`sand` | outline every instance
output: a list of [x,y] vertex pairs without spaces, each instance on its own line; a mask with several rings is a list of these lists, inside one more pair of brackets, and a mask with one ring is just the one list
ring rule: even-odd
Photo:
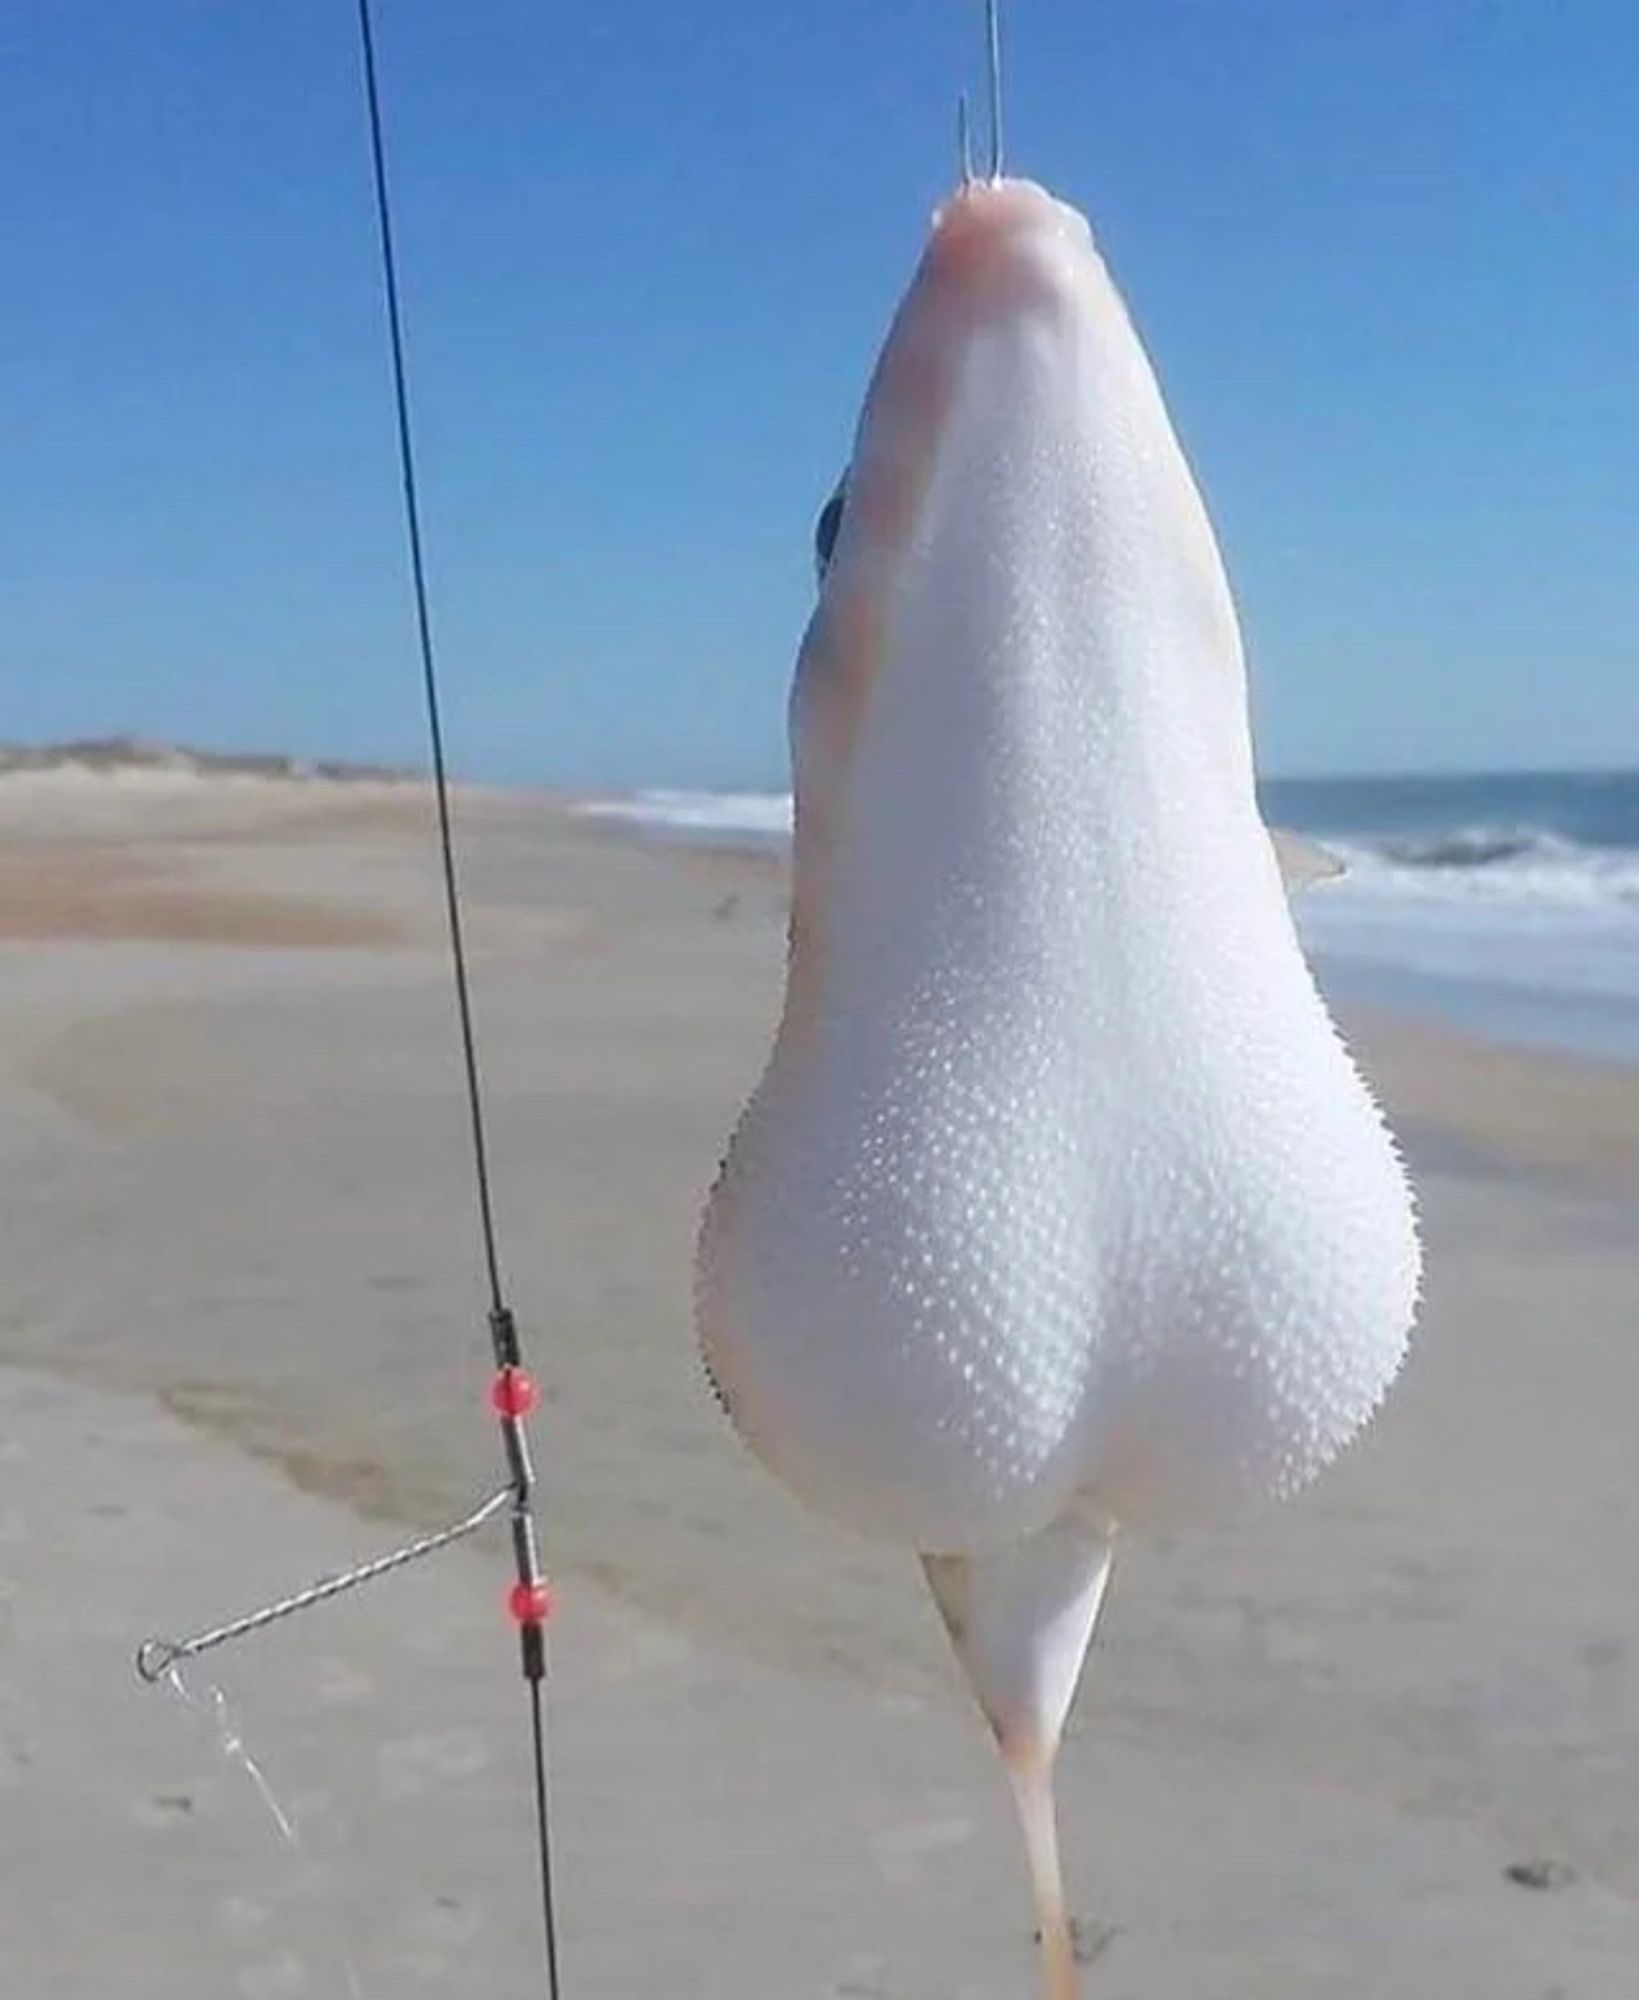
[[[351,1994],[369,1999],[539,1991],[521,1709],[503,1617],[501,1552],[475,1545],[212,1662],[249,1745],[302,1825],[305,1853],[284,1853],[245,1773],[219,1756],[207,1717],[135,1685],[129,1655],[143,1634],[208,1622],[460,1512],[496,1482],[476,1248],[425,798],[412,786],[170,772],[132,782],[34,772],[0,778],[0,1982],[6,2000]],[[1630,2000],[1639,1987],[1639,1484],[1632,1439],[1639,1398],[1639,1073],[1480,1047],[1439,1030],[1358,1016],[1350,1024],[1410,1146],[1428,1221],[1431,1291],[1414,1362],[1376,1432],[1310,1497],[1254,1524],[1126,1553],[1063,1765],[1066,1847],[1097,2000]],[[1033,1991],[1027,1896],[1000,1780],[907,1561],[809,1521],[742,1455],[698,1377],[687,1318],[691,1223],[738,1099],[756,1071],[778,990],[784,888],[769,864],[644,847],[543,801],[472,795],[462,810],[509,1285],[549,1399],[538,1424],[558,1620],[553,1719],[567,1993],[996,2000]]]

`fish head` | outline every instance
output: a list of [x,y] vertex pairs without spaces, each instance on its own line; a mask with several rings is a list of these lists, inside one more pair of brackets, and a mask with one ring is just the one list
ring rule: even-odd
[[1247,802],[1252,794],[1245,674],[1234,607],[1211,527],[1140,342],[1083,214],[1033,183],[1007,180],[965,185],[935,215],[926,248],[874,369],[847,472],[817,528],[820,592],[799,656],[790,713],[797,823],[795,924],[799,941],[817,931],[838,855],[851,848],[935,854],[1023,837],[1049,793],[1144,818],[1171,792],[1206,787]]

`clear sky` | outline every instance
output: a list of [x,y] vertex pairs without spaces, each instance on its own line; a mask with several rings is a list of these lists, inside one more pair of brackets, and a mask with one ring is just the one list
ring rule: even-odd
[[[1639,6],[1632,0],[1008,0],[1010,163],[1088,208],[1148,341],[1217,520],[1248,627],[1265,768],[1279,772],[1639,762]],[[457,759],[487,776],[584,782],[770,783],[782,773],[784,684],[810,598],[810,525],[844,455],[864,377],[952,165],[953,96],[979,70],[978,0],[378,0],[438,620]],[[350,0],[37,0],[0,22],[0,439],[0,740],[126,730],[224,745],[413,758],[420,743]]]

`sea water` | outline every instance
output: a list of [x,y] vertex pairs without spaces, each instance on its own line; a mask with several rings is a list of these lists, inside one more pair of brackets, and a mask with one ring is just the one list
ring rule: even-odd
[[[1329,847],[1347,867],[1344,876],[1301,899],[1300,924],[1324,982],[1332,993],[1438,1019],[1496,1038],[1639,1063],[1639,771],[1275,780],[1262,787],[1269,823],[1308,835]],[[781,847],[789,841],[791,799],[780,793],[670,790],[588,802],[584,810],[631,821],[655,837],[732,846]]]

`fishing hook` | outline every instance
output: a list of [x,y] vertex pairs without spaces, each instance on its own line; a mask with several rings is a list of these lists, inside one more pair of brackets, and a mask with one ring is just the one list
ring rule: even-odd
[[[1000,0],[985,0],[987,87],[989,132],[987,179],[993,183],[1002,179],[1004,160],[1004,132]],[[965,90],[958,98],[957,125],[958,162],[961,186],[966,189],[975,182],[969,98]]]
[[986,0],[986,33],[990,131],[989,178],[994,182],[1003,176],[1004,142],[1000,0]]

